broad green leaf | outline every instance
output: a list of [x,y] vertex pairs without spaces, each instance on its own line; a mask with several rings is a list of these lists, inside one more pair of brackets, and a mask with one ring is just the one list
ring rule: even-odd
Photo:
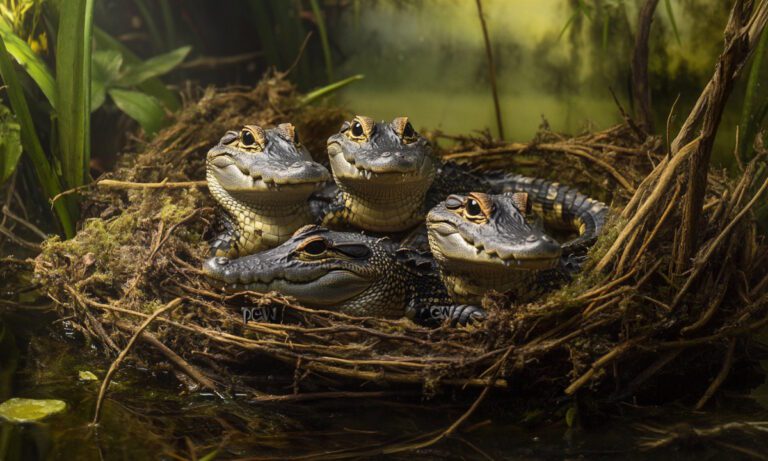
[[157,132],[166,123],[166,114],[162,106],[157,99],[141,92],[129,90],[114,89],[107,91],[118,108],[139,123],[146,134],[150,136]]
[[60,412],[66,410],[66,403],[60,400],[48,399],[38,399],[12,398],[0,404],[0,417],[12,423],[21,423],[38,421],[46,417]]
[[[6,92],[12,108],[20,125],[22,147],[33,163],[39,181],[49,198],[53,197],[62,191],[60,182],[43,150],[34,125],[24,93],[10,55],[7,51],[4,40],[0,36],[0,73],[6,86]],[[54,207],[63,231],[68,238],[74,235],[73,221],[65,198],[54,203]]]
[[0,184],[6,181],[11,175],[15,169],[22,151],[20,132],[20,127],[18,123],[14,118],[9,108],[0,104]]
[[30,77],[38,86],[50,103],[51,107],[56,108],[56,88],[54,79],[50,71],[45,63],[39,56],[35,54],[27,43],[14,33],[10,25],[0,16],[0,36],[4,40],[7,51],[25,70]]
[[93,6],[94,0],[67,0],[66,8],[61,9],[58,27],[56,61],[58,117],[59,152],[63,178],[67,187],[74,188],[85,184],[90,160],[90,108],[92,36]]
[[91,112],[95,111],[104,103],[106,96],[106,91],[118,77],[123,61],[122,55],[117,50],[102,50],[93,52],[92,61],[91,102]]
[[169,72],[180,64],[190,52],[191,47],[185,46],[164,54],[153,57],[142,63],[129,67],[123,76],[117,82],[120,86],[129,87],[143,83],[149,79],[154,78]]
[[[177,111],[180,107],[180,100],[177,94],[169,89],[157,78],[151,78],[138,85],[139,89],[161,101],[166,108],[171,111]],[[117,51],[123,56],[124,63],[128,66],[134,66],[142,63],[141,59],[121,43],[99,28],[95,26],[94,31],[94,38],[97,45],[97,49],[109,49]]]

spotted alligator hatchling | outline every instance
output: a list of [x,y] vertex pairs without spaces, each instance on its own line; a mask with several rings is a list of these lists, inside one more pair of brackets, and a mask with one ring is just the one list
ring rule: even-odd
[[447,319],[454,323],[465,324],[485,317],[484,311],[478,307],[454,303],[446,291],[435,270],[432,259],[406,248],[402,248],[387,238],[377,238],[357,233],[332,231],[318,226],[306,226],[297,231],[290,239],[278,247],[252,255],[235,259],[214,256],[205,262],[203,269],[208,276],[222,284],[229,291],[247,290],[265,293],[275,291],[295,298],[302,304],[310,307],[334,310],[356,316],[374,316],[386,318],[398,318],[406,316],[422,323],[431,324]]
[[207,154],[206,175],[209,190],[221,208],[220,231],[211,242],[211,254],[232,257],[249,254],[276,246],[285,241],[299,228],[316,221],[308,203],[310,195],[321,188],[331,177],[326,168],[313,161],[308,151],[300,142],[298,134],[293,125],[286,123],[267,130],[255,125],[246,126],[238,132],[229,130]]
[[353,228],[380,233],[393,233],[407,231],[424,222],[424,217],[429,208],[445,198],[451,192],[465,192],[488,189],[490,185],[483,178],[456,164],[442,162],[435,154],[428,140],[415,131],[407,117],[397,117],[391,123],[375,122],[371,117],[357,116],[352,120],[343,124],[339,132],[328,139],[327,147],[332,174],[340,190],[335,200],[329,207],[322,221],[325,226],[337,229]]
[[[440,276],[453,299],[459,302],[478,303],[488,291],[513,292],[513,297],[528,298],[551,288],[557,283],[566,279],[571,268],[563,266],[563,247],[529,220],[531,204],[528,194],[524,193],[492,195],[481,193],[471,193],[467,195],[452,195],[431,210],[427,217],[428,236],[430,247],[439,268]],[[580,235],[573,241],[585,246],[594,241],[601,231],[607,210],[606,205],[587,198],[574,201],[570,192],[558,193],[554,189],[551,195],[555,197],[548,207],[548,220],[556,220],[563,224],[570,224]],[[549,183],[543,182],[538,185],[545,190]],[[555,189],[571,190],[554,185]]]

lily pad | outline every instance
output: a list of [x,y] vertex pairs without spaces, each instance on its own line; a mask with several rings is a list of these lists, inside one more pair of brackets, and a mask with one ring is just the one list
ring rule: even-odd
[[0,417],[14,423],[32,422],[40,420],[50,415],[58,413],[66,409],[66,403],[60,400],[50,399],[38,399],[12,398],[0,404]]
[[98,377],[93,373],[89,371],[79,371],[78,375],[78,379],[81,381],[94,381],[98,380]]

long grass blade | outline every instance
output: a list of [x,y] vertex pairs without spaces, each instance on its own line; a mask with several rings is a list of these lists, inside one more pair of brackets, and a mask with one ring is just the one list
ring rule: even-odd
[[756,50],[754,54],[749,74],[741,115],[738,145],[738,151],[744,160],[748,161],[752,156],[752,145],[768,111],[768,91],[766,87],[768,80],[768,32],[763,30]]
[[58,120],[59,151],[63,177],[67,187],[72,188],[84,185],[87,176],[90,157],[90,107],[93,0],[68,0],[66,7],[61,9],[57,39],[56,64]]
[[54,79],[48,67],[42,59],[32,51],[31,47],[22,39],[14,33],[11,26],[4,18],[0,17],[0,35],[4,41],[8,52],[26,71],[27,73],[38,86],[49,102],[52,108],[56,108],[55,98],[56,88]]
[[317,25],[322,47],[326,70],[326,75],[329,83],[333,81],[333,67],[332,58],[326,27],[324,16],[317,0],[310,0],[312,10],[317,22]]
[[308,93],[300,99],[300,105],[307,105],[344,87],[356,81],[364,79],[364,75],[358,74],[314,90]]
[[[29,108],[11,58],[6,48],[4,40],[0,37],[0,73],[7,88],[6,89],[11,106],[20,125],[22,146],[32,162],[39,181],[49,198],[56,196],[63,190],[58,178],[55,174],[38,138]],[[64,233],[68,238],[74,235],[73,221],[65,200],[59,200],[54,204],[54,208]]]
[[674,14],[672,8],[671,4],[671,0],[665,0],[665,8],[677,42],[681,45],[681,40],[679,32]]

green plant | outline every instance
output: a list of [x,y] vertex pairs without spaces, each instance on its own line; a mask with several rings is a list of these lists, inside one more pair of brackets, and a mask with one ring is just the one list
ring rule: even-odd
[[[46,63],[18,33],[18,24],[10,20],[6,10],[0,12],[0,69],[11,108],[16,117],[16,125],[0,111],[0,134],[6,133],[0,146],[4,154],[0,164],[0,183],[9,177],[18,164],[19,152],[14,147],[13,129],[17,125],[23,150],[29,157],[42,187],[48,197],[53,198],[65,190],[79,187],[89,182],[88,171],[90,160],[90,114],[110,100],[121,110],[139,123],[148,135],[154,134],[167,121],[166,112],[178,109],[180,99],[157,78],[173,69],[185,59],[191,48],[186,47],[143,61],[107,34],[92,25],[93,0],[69,0],[59,13],[55,52],[56,72],[54,77]],[[23,85],[15,64],[19,65],[44,96],[50,115],[37,125],[53,120],[49,138],[50,152],[45,151],[24,91],[34,91],[29,97],[35,98],[34,87]],[[73,236],[77,210],[71,196],[54,202],[54,209],[64,235]]]
[[92,96],[91,105],[91,111],[95,111],[104,104],[108,95],[119,109],[138,122],[147,135],[152,135],[163,126],[166,120],[165,108],[173,109],[156,96],[141,90],[141,86],[153,79],[174,69],[184,60],[190,51],[190,47],[182,47],[168,53],[155,57],[143,62],[127,63],[123,54],[116,49],[98,50],[93,54],[93,73],[91,85]]

